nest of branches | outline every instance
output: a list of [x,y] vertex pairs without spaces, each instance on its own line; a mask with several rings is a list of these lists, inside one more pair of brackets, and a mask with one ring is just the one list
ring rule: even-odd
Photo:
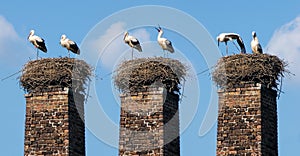
[[20,78],[20,84],[24,89],[25,91],[30,92],[41,92],[46,91],[52,88],[59,87],[72,87],[76,91],[82,92],[84,95],[85,86],[88,79],[90,78],[92,71],[91,67],[83,60],[77,60],[73,58],[69,58],[65,57],[66,58],[47,58],[38,60],[30,61],[24,66],[22,75]]
[[214,81],[219,87],[224,88],[233,88],[238,87],[244,84],[253,83],[260,83],[265,85],[269,88],[277,88],[279,80],[279,76],[284,76],[284,72],[286,72],[287,63],[275,56],[267,54],[236,54],[238,55],[227,56],[220,59],[217,64],[213,73],[212,72],[212,77]]
[[155,85],[159,85],[159,86],[163,85],[170,92],[179,92],[180,88],[179,85],[181,80],[183,80],[186,75],[187,71],[187,67],[180,62],[180,61],[168,58],[155,57],[153,58],[141,58],[122,62],[118,67],[114,76],[114,81],[117,88],[124,92],[137,92],[144,91],[147,87]]

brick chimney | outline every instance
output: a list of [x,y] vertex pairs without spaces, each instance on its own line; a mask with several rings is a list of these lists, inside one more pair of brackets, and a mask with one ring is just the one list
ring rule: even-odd
[[85,155],[85,131],[84,118],[82,118],[84,113],[84,95],[78,93],[74,93],[71,88],[54,88],[46,92],[25,94],[26,102],[26,109],[25,132],[24,155]]
[[219,90],[219,110],[218,117],[217,140],[217,156],[234,155],[259,155],[278,156],[277,125],[277,106],[276,102],[277,92],[274,90],[260,84],[248,84],[235,89]]
[[237,55],[227,56],[220,59],[213,74],[213,78],[215,82],[220,88],[218,92],[219,100],[217,138],[217,145],[216,156],[230,156],[241,155],[250,156],[254,155],[263,156],[278,156],[277,103],[277,86],[278,78],[284,71],[285,63],[275,56],[264,54],[239,54]]
[[179,139],[179,116],[178,107],[179,95],[169,92],[163,87],[149,87],[146,91],[140,92],[134,95],[129,94],[121,94],[121,104],[120,127],[119,150],[119,156],[128,155],[148,155],[167,156],[165,155],[180,156]]
[[[179,61],[166,58],[142,58],[123,62],[118,68],[115,77],[115,85],[122,91],[120,96],[121,100],[120,128],[119,137],[119,156],[126,156],[139,155],[148,156],[152,155],[159,156],[180,156],[179,111],[179,90],[178,85],[180,80],[185,74],[185,69]],[[175,74],[174,71],[180,71]]]
[[[24,147],[24,155],[85,155],[85,135],[84,112],[84,102],[85,96],[83,88],[85,78],[90,75],[79,75],[78,71],[81,73],[88,73],[90,69],[88,65],[84,62],[70,58],[48,58],[39,60],[32,61],[26,64],[24,71],[20,79],[21,85],[28,94],[25,94],[26,102],[25,136]],[[76,68],[81,70],[71,71]]]

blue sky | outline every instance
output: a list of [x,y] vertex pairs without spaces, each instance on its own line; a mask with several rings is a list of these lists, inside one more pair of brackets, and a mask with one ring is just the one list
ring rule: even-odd
[[[290,63],[289,70],[297,75],[284,77],[283,86],[283,93],[278,101],[279,145],[280,155],[295,155],[300,145],[300,115],[298,111],[300,107],[297,103],[300,84],[300,70],[296,67],[300,66],[300,41],[300,20],[299,1],[286,2],[277,0],[271,2],[254,0],[250,2],[246,2],[234,0],[230,1],[182,1],[176,0],[168,1],[128,1],[130,0],[101,2],[93,0],[80,2],[70,1],[33,2],[13,1],[3,2],[0,6],[0,78],[3,78],[20,70],[29,59],[35,59],[35,49],[27,40],[30,29],[35,29],[37,34],[45,39],[49,50],[47,54],[41,53],[40,57],[52,57],[67,56],[67,51],[58,44],[61,35],[65,34],[80,45],[83,53],[79,58],[84,59],[95,67],[96,73],[93,84],[95,92],[89,101],[97,100],[104,115],[102,119],[88,111],[86,115],[89,121],[86,132],[86,149],[87,155],[117,155],[118,151],[114,146],[116,139],[106,143],[104,136],[117,138],[119,111],[118,91],[116,91],[111,81],[111,75],[105,76],[114,69],[118,62],[129,58],[130,50],[121,39],[125,29],[139,38],[144,49],[144,53],[135,55],[135,57],[162,56],[162,52],[156,43],[157,31],[151,27],[160,24],[165,30],[164,36],[173,42],[176,52],[169,57],[179,59],[192,66],[185,88],[185,96],[181,105],[181,155],[215,155],[216,143],[216,124],[212,122],[215,118],[216,113],[207,109],[215,106],[215,88],[207,72],[197,76],[195,74],[204,70],[222,55],[215,53],[216,45],[209,51],[197,48],[198,44],[214,40],[217,35],[222,32],[235,32],[241,35],[245,43],[247,52],[250,52],[251,31],[255,30],[266,53],[274,54]],[[23,155],[25,105],[24,92],[20,87],[16,75],[10,78],[0,82],[1,108],[0,119],[1,125],[0,135],[1,139],[0,146],[1,155]],[[165,7],[165,12],[161,9],[141,13],[135,12],[136,16],[123,17],[127,10],[132,13],[137,8],[148,8]],[[103,124],[98,126],[97,122],[104,123],[104,118],[108,119],[113,129]],[[204,131],[199,130],[203,123],[209,123]],[[190,94],[193,90],[193,86],[198,87],[199,93]],[[230,43],[229,48],[231,53],[238,53]],[[207,37],[204,32],[199,32],[204,28],[212,38]],[[225,54],[225,48],[221,43],[219,50]],[[137,26],[131,23],[144,21],[144,23]],[[170,9],[179,14],[170,14]],[[180,14],[187,18],[178,18]],[[207,57],[213,57],[212,61]],[[103,94],[103,90],[109,91]],[[197,25],[194,30],[193,25]],[[96,56],[94,60],[92,56]]]

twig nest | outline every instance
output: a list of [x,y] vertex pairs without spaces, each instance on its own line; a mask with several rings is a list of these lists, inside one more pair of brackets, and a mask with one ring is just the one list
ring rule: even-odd
[[213,81],[221,88],[235,88],[240,86],[244,84],[253,83],[260,83],[265,85],[269,88],[277,88],[278,83],[279,79],[279,76],[285,76],[283,75],[286,70],[287,63],[275,56],[267,54],[238,54],[236,55],[222,57],[218,62],[212,74]]
[[31,61],[26,64],[23,69],[23,72],[20,78],[20,84],[24,89],[25,91],[30,92],[40,92],[48,90],[52,88],[59,87],[71,87],[77,91],[84,93],[85,85],[87,81],[91,75],[92,71],[91,67],[83,60],[77,60],[73,58],[69,58],[65,57],[66,58],[48,58],[37,60]]
[[144,90],[150,86],[156,85],[165,87],[168,91],[173,92],[179,92],[180,88],[179,85],[181,80],[183,80],[186,75],[187,70],[186,66],[181,63],[180,61],[168,58],[155,57],[153,58],[141,58],[122,62],[118,67],[115,73],[114,78],[115,86],[119,89],[124,92],[139,92]]

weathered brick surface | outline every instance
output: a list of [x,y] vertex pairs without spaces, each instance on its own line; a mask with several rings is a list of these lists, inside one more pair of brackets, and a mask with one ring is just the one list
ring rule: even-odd
[[179,95],[167,92],[166,89],[159,87],[152,87],[147,89],[147,91],[141,92],[134,95],[130,94],[121,94],[121,104],[120,127],[119,150],[119,156],[128,155],[140,155],[163,156],[180,156],[180,149],[179,145],[180,141],[179,136],[179,118],[178,105]]
[[26,102],[25,136],[24,149],[24,155],[85,155],[84,123],[82,119],[84,115],[83,116],[84,106],[83,107],[84,99],[84,95],[77,93],[73,93],[71,89],[65,88],[53,88],[47,92],[39,93],[25,94]]
[[277,127],[277,109],[276,98],[277,94],[276,91],[259,84],[245,84],[244,87],[232,89],[222,90],[219,91],[219,105],[217,137],[217,156],[256,156],[254,155],[263,156],[278,156]]

